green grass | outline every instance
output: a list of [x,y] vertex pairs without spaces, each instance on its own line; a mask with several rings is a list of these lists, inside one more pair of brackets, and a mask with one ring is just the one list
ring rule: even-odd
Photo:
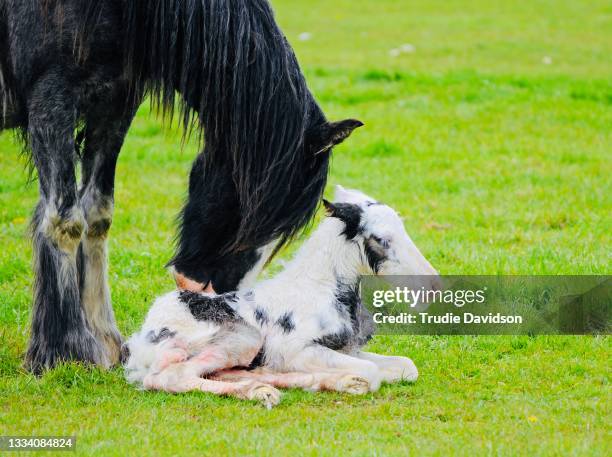
[[[330,118],[358,117],[367,124],[335,152],[330,182],[361,189],[399,209],[416,244],[443,274],[610,274],[612,224],[612,78],[612,7],[609,2],[533,1],[529,2],[357,0],[274,0],[278,19],[296,51],[315,95]],[[79,452],[97,455],[186,454],[304,454],[404,455],[409,454],[608,455],[611,444],[610,341],[608,337],[376,337],[370,350],[413,357],[422,374],[417,384],[386,386],[380,392],[359,397],[287,391],[280,406],[269,413],[256,405],[203,394],[172,395],[137,391],[125,384],[120,369],[105,373],[68,364],[36,379],[19,368],[27,342],[32,282],[27,224],[37,197],[37,185],[26,185],[27,174],[9,133],[0,138],[0,434],[77,434]],[[110,245],[112,295],[120,328],[125,335],[136,330],[153,298],[174,286],[163,266],[171,254],[175,216],[185,196],[187,175],[196,149],[191,143],[181,152],[178,132],[165,128],[143,107],[130,132],[118,166],[116,209]],[[416,51],[392,57],[388,51],[408,42]],[[302,31],[313,34],[309,41],[297,40]]]

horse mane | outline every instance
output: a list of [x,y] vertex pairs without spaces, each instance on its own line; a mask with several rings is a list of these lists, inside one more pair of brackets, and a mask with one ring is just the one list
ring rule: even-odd
[[220,164],[230,165],[240,213],[239,229],[223,247],[216,247],[226,253],[236,252],[258,246],[278,237],[285,241],[294,235],[312,219],[326,182],[328,160],[307,160],[304,144],[306,131],[327,121],[308,89],[293,51],[276,23],[270,6],[266,0],[132,0],[125,3],[125,72],[134,92],[149,95],[154,106],[170,118],[177,104],[186,135],[194,130],[204,137],[206,145],[203,170],[208,181]]

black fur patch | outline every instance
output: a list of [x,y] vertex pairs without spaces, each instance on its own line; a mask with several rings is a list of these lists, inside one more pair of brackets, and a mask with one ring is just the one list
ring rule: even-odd
[[279,326],[283,329],[284,333],[288,333],[292,332],[295,328],[295,324],[293,320],[293,313],[291,312],[287,312],[277,319],[276,324],[277,325]]
[[340,280],[337,280],[334,305],[341,314],[348,314],[353,321],[355,317],[357,307],[360,301],[358,284],[353,285],[344,283]]
[[213,296],[209,296],[198,293],[187,291],[180,292],[180,300],[187,305],[191,313],[196,320],[203,321],[210,321],[219,324],[240,320],[240,318],[231,306],[228,305],[228,299],[225,295]]
[[265,362],[265,344],[264,344],[253,360],[252,360],[247,369],[250,370],[263,366]]
[[254,315],[255,319],[260,326],[262,326],[268,323],[269,321],[269,317],[266,311],[258,307],[254,310]]
[[343,233],[347,240],[351,240],[353,239],[362,232],[361,219],[363,211],[361,207],[355,204],[343,203],[333,203],[331,204],[327,204],[328,215],[339,219],[346,225]]
[[157,344],[167,339],[174,337],[177,333],[175,331],[171,331],[167,327],[163,327],[157,333],[152,330],[147,334],[146,338],[150,343]]
[[325,335],[317,339],[313,340],[313,343],[326,347],[333,350],[340,350],[348,346],[354,333],[348,328],[344,327],[340,332],[332,334]]
[[368,342],[371,338],[375,331],[375,326],[370,313],[364,306],[359,295],[359,283],[353,284],[346,284],[338,279],[335,306],[341,316],[346,316],[350,323],[350,328],[346,327],[339,333],[327,335],[323,338],[325,344],[314,341],[318,344],[322,344],[327,347],[343,344],[339,349],[349,347],[360,348]]

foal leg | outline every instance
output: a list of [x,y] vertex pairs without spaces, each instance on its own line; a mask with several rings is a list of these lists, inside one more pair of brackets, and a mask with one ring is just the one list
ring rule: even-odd
[[355,356],[361,359],[370,361],[376,364],[379,368],[384,382],[391,383],[403,380],[414,382],[418,377],[418,369],[412,360],[406,357],[396,356],[387,356],[366,352],[358,352]]
[[147,375],[143,381],[143,387],[148,390],[160,390],[172,393],[179,393],[198,390],[215,394],[231,396],[242,399],[259,401],[269,409],[280,402],[280,392],[272,386],[255,380],[242,380],[238,382],[225,382],[201,378],[203,374],[207,373],[210,368],[210,361],[204,358],[198,357],[177,363],[172,363],[159,372]]
[[[111,365],[117,364],[120,358],[121,336],[116,325],[112,306],[108,281],[108,264],[107,237],[112,222],[115,170],[119,153],[133,117],[133,113],[111,112],[101,113],[95,112],[88,115],[82,164],[83,173],[80,199],[87,223],[87,229],[79,250],[81,298],[88,323],[94,335],[103,345],[107,357]],[[123,106],[123,103],[111,103],[111,105]]]
[[38,171],[40,198],[32,223],[34,245],[35,285],[31,334],[26,359],[26,367],[37,373],[54,366],[61,360],[77,360],[106,366],[108,362],[100,346],[88,328],[81,306],[77,276],[76,259],[77,250],[86,224],[83,213],[79,207],[75,174],[76,153],[73,135],[76,121],[75,96],[68,81],[64,80],[61,71],[51,71],[39,79],[28,98],[28,135],[34,163]]
[[145,389],[161,390],[169,392],[182,392],[198,390],[224,395],[229,395],[243,399],[258,400],[270,409],[280,401],[280,392],[272,386],[253,380],[242,380],[238,382],[222,382],[201,378],[235,366],[244,366],[250,364],[260,350],[262,343],[262,337],[258,329],[243,322],[226,323],[212,338],[186,342],[177,338],[162,342],[157,349],[157,356],[150,369],[150,374],[146,375],[142,381]]
[[371,361],[362,359],[338,352],[322,346],[314,345],[305,348],[292,359],[286,362],[287,371],[340,373],[354,376],[364,379],[369,385],[369,391],[375,391],[379,389],[382,379],[382,375],[378,366]]
[[221,381],[234,381],[253,380],[281,388],[298,388],[310,391],[319,391],[321,390],[343,392],[354,394],[364,394],[368,392],[369,388],[369,382],[363,378],[355,375],[341,373],[319,372],[308,373],[302,372],[289,372],[283,373],[273,372],[259,368],[251,371],[229,369],[214,374],[213,379]]

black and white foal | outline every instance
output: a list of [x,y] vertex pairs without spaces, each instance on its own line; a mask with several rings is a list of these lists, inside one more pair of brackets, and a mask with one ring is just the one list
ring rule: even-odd
[[259,283],[252,289],[219,295],[174,291],[158,299],[150,310],[141,331],[133,335],[126,344],[126,377],[131,382],[140,383],[144,388],[177,392],[197,390],[259,400],[268,406],[276,404],[281,397],[275,387],[297,387],[312,390],[331,390],[360,394],[378,389],[381,383],[416,379],[419,373],[410,358],[384,356],[361,351],[374,332],[373,320],[360,301],[358,293],[361,274],[394,275],[431,275],[432,284],[437,281],[437,273],[419,251],[406,233],[401,219],[393,209],[357,191],[349,191],[338,187],[334,203],[325,202],[328,215],[283,271],[273,278]]

